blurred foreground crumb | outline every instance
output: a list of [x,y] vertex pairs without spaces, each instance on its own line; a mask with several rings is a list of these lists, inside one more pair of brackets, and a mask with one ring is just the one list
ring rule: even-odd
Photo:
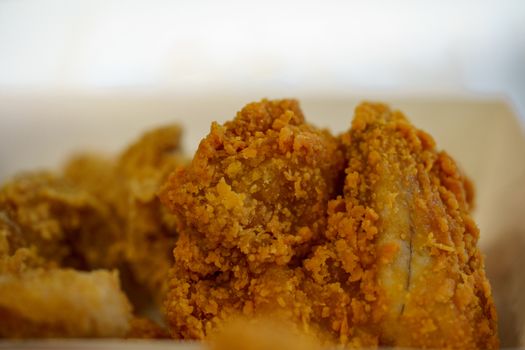
[[318,340],[301,333],[291,324],[269,319],[256,319],[238,318],[226,323],[223,327],[218,328],[209,338],[207,345],[211,350],[311,350],[317,350],[322,348]]

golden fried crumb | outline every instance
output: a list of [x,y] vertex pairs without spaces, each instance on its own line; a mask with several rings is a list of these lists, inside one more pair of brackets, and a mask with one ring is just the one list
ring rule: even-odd
[[351,128],[338,138],[307,123],[296,100],[262,101],[245,106],[233,120],[222,125],[214,123],[189,165],[179,151],[180,129],[174,125],[150,131],[114,159],[87,155],[73,157],[62,174],[37,173],[18,176],[0,189],[0,337],[99,337],[164,338],[169,335],[150,319],[132,318],[130,304],[121,290],[117,272],[104,271],[82,272],[70,269],[119,268],[139,283],[130,295],[146,290],[145,302],[163,299],[170,336],[177,339],[205,339],[211,349],[349,347],[498,348],[496,313],[478,245],[479,231],[470,214],[474,198],[473,186],[449,155],[437,149],[433,138],[412,126],[403,114],[380,104],[364,103],[357,107]]

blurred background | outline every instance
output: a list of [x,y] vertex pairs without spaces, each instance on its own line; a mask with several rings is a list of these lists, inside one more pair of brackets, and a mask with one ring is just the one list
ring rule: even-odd
[[300,96],[306,94],[367,96],[381,94],[438,96],[496,96],[506,98],[524,115],[525,111],[525,0],[463,0],[419,1],[413,0],[327,1],[245,1],[235,0],[215,1],[25,0],[0,0],[0,92],[11,94],[19,92],[86,93],[126,92],[152,94],[159,92],[178,95],[231,94],[248,91],[263,95]]
[[58,168],[72,152],[85,149],[114,153],[120,150],[142,131],[157,124],[176,121],[184,127],[184,146],[190,155],[208,130],[211,120],[223,121],[230,118],[244,103],[264,97],[300,97],[309,121],[337,132],[346,131],[355,104],[362,98],[384,100],[405,111],[415,123],[435,136],[440,147],[450,151],[476,183],[478,189],[476,217],[482,232],[481,247],[487,254],[488,272],[492,280],[500,314],[502,345],[516,346],[520,335],[525,346],[525,280],[521,279],[525,244],[523,209],[525,205],[525,139],[522,128],[525,123],[525,0],[450,0],[286,1],[268,0],[264,1],[72,0],[0,0],[0,182],[19,171],[38,168]]

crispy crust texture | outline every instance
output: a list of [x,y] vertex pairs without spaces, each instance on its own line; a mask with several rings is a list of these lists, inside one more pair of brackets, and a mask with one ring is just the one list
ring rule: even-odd
[[386,346],[456,348],[498,348],[496,315],[477,242],[479,232],[469,213],[473,199],[473,187],[447,154],[436,150],[434,141],[429,135],[413,127],[402,114],[380,104],[365,103],[358,107],[350,130],[337,140],[307,124],[296,101],[263,101],[246,106],[234,120],[223,125],[213,124],[210,133],[201,143],[191,165],[171,175],[161,194],[162,201],[183,223],[174,253],[176,262],[169,278],[169,292],[165,305],[172,336],[201,339],[236,313],[250,317],[263,314],[294,321],[302,330],[328,342],[352,346]]
[[176,262],[169,279],[169,294],[165,305],[173,336],[200,339],[221,321],[238,312],[249,316],[276,308],[294,318],[307,320],[310,312],[305,293],[298,288],[302,278],[301,263],[311,246],[320,239],[326,226],[326,206],[330,198],[336,195],[338,181],[343,165],[343,157],[337,140],[325,131],[319,130],[306,123],[297,102],[292,100],[264,101],[250,104],[239,112],[234,120],[223,125],[213,124],[210,133],[201,143],[191,165],[171,175],[161,194],[161,198],[170,210],[184,223],[174,253]]
[[46,172],[37,172],[19,175],[4,185],[0,193],[0,222],[7,232],[11,232],[6,237],[10,243],[12,253],[19,247],[34,247],[39,255],[50,265],[71,267],[79,269],[83,269],[115,266],[121,259],[120,249],[113,244],[121,239],[119,229],[104,204],[91,194],[75,187],[60,177]]
[[185,161],[180,151],[181,129],[175,125],[170,125],[151,130],[143,135],[126,149],[115,159],[108,159],[99,155],[81,154],[69,160],[64,169],[65,178],[74,185],[85,190],[98,198],[112,215],[112,220],[120,227],[121,236],[112,243],[121,253],[120,262],[113,267],[124,267],[130,272],[129,277],[145,289],[150,296],[160,305],[164,297],[166,277],[173,262],[172,250],[177,236],[176,221],[160,203],[157,193],[161,185],[175,168],[183,165]]

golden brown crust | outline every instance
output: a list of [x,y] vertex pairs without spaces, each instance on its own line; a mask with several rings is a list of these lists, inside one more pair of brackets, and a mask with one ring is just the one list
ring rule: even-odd
[[107,159],[101,156],[85,154],[76,156],[69,161],[64,170],[65,177],[77,186],[97,196],[113,215],[112,220],[118,223],[122,231],[122,237],[113,243],[123,251],[122,264],[126,264],[134,281],[144,287],[159,304],[163,298],[167,271],[173,263],[172,250],[175,244],[177,223],[160,203],[157,197],[158,190],[169,174],[178,166],[184,165],[185,161],[180,152],[180,141],[181,131],[178,126],[172,125],[154,129],[146,133],[126,149],[115,159]]
[[[390,111],[386,106],[377,104],[363,104],[357,108],[351,130],[342,137],[349,159],[343,199],[346,213],[336,221],[332,213],[327,233],[334,235],[332,250],[335,254],[340,239],[346,242],[356,234],[358,245],[346,250],[339,260],[350,280],[362,275],[360,281],[362,297],[355,298],[369,306],[369,312],[357,313],[365,321],[364,327],[378,331],[379,344],[408,347],[453,348],[498,348],[496,315],[477,242],[479,232],[469,213],[472,191],[465,187],[466,180],[447,153],[436,151],[434,142],[429,135],[414,128],[401,113]],[[342,224],[345,220],[360,221],[364,233]],[[352,213],[357,207],[369,213],[370,220]],[[349,323],[361,327],[354,312]],[[348,255],[352,257],[347,269],[343,257]],[[360,237],[371,240],[359,247]],[[352,335],[352,326],[346,332]],[[367,280],[367,273],[373,276]]]
[[15,244],[11,243],[12,247],[34,246],[38,254],[49,263],[58,266],[66,266],[84,269],[91,268],[113,266],[119,259],[120,251],[112,243],[119,240],[119,231],[106,207],[92,195],[73,186],[68,182],[53,174],[41,172],[20,175],[4,185],[0,193],[0,219],[11,232],[9,239],[19,241]]
[[[388,345],[413,347],[494,348],[498,346],[494,307],[477,245],[478,231],[469,213],[473,198],[472,187],[447,154],[436,151],[432,137],[413,127],[402,114],[379,104],[363,104],[357,107],[351,130],[341,136],[341,146],[328,135],[309,126],[294,101],[263,101],[245,107],[233,121],[221,126],[213,124],[210,134],[202,141],[190,166],[172,174],[161,195],[162,200],[184,225],[174,252],[176,263],[171,272],[166,307],[172,335],[185,338],[203,338],[230,316],[241,313],[249,317],[263,313],[294,321],[304,330],[332,343],[341,343],[353,347]],[[338,191],[342,147],[345,154],[346,164],[343,194]]]
[[[361,347],[387,346],[433,348],[498,348],[496,314],[477,243],[479,232],[469,213],[473,204],[473,187],[448,154],[437,151],[432,137],[412,126],[402,114],[380,104],[364,103],[358,107],[350,130],[337,138],[306,123],[298,104],[295,100],[263,101],[247,105],[233,120],[222,125],[212,124],[210,134],[202,141],[192,162],[187,166],[179,151],[180,128],[162,127],[146,134],[114,160],[93,156],[78,156],[67,165],[64,178],[46,173],[23,175],[8,183],[0,192],[0,336],[18,337],[119,336],[162,339],[168,335],[150,320],[137,318],[130,322],[130,307],[120,288],[117,275],[104,271],[87,273],[55,267],[89,268],[100,267],[128,267],[135,279],[159,301],[167,293],[165,308],[172,338],[201,339],[214,334],[222,334],[214,345],[231,348],[251,339],[262,345],[268,336],[265,321],[246,331],[243,317],[253,320],[264,315],[293,331],[282,335],[284,342],[266,346],[290,347],[296,333],[311,336],[324,343]],[[161,197],[164,208],[156,196],[162,183]]]
[[16,338],[49,337],[122,337],[127,330],[132,311],[128,301],[121,290],[117,273],[105,271],[85,272],[62,268],[67,266],[85,269],[103,265],[112,265],[118,258],[112,249],[118,233],[104,206],[88,193],[73,187],[67,181],[48,173],[33,173],[19,176],[7,183],[0,192],[0,337]]
[[147,288],[160,305],[164,297],[168,271],[173,262],[172,250],[177,236],[177,223],[175,219],[160,203],[157,194],[161,186],[171,172],[186,162],[180,152],[180,145],[181,129],[176,125],[157,128],[145,133],[140,139],[125,150],[117,160],[117,180],[123,182],[125,195],[126,207],[125,225],[126,229],[125,251],[127,261],[136,281]]
[[310,311],[303,292],[298,288],[302,279],[300,264],[309,248],[323,233],[326,223],[326,203],[336,192],[343,160],[338,142],[328,133],[306,124],[296,100],[264,101],[246,106],[233,121],[221,126],[214,123],[209,134],[201,143],[191,165],[171,175],[161,195],[161,199],[183,224],[174,253],[176,262],[170,278],[169,294],[166,302],[167,316],[173,335],[188,338],[203,338],[207,332],[222,320],[241,311],[247,316],[277,308],[297,319],[306,318]]

